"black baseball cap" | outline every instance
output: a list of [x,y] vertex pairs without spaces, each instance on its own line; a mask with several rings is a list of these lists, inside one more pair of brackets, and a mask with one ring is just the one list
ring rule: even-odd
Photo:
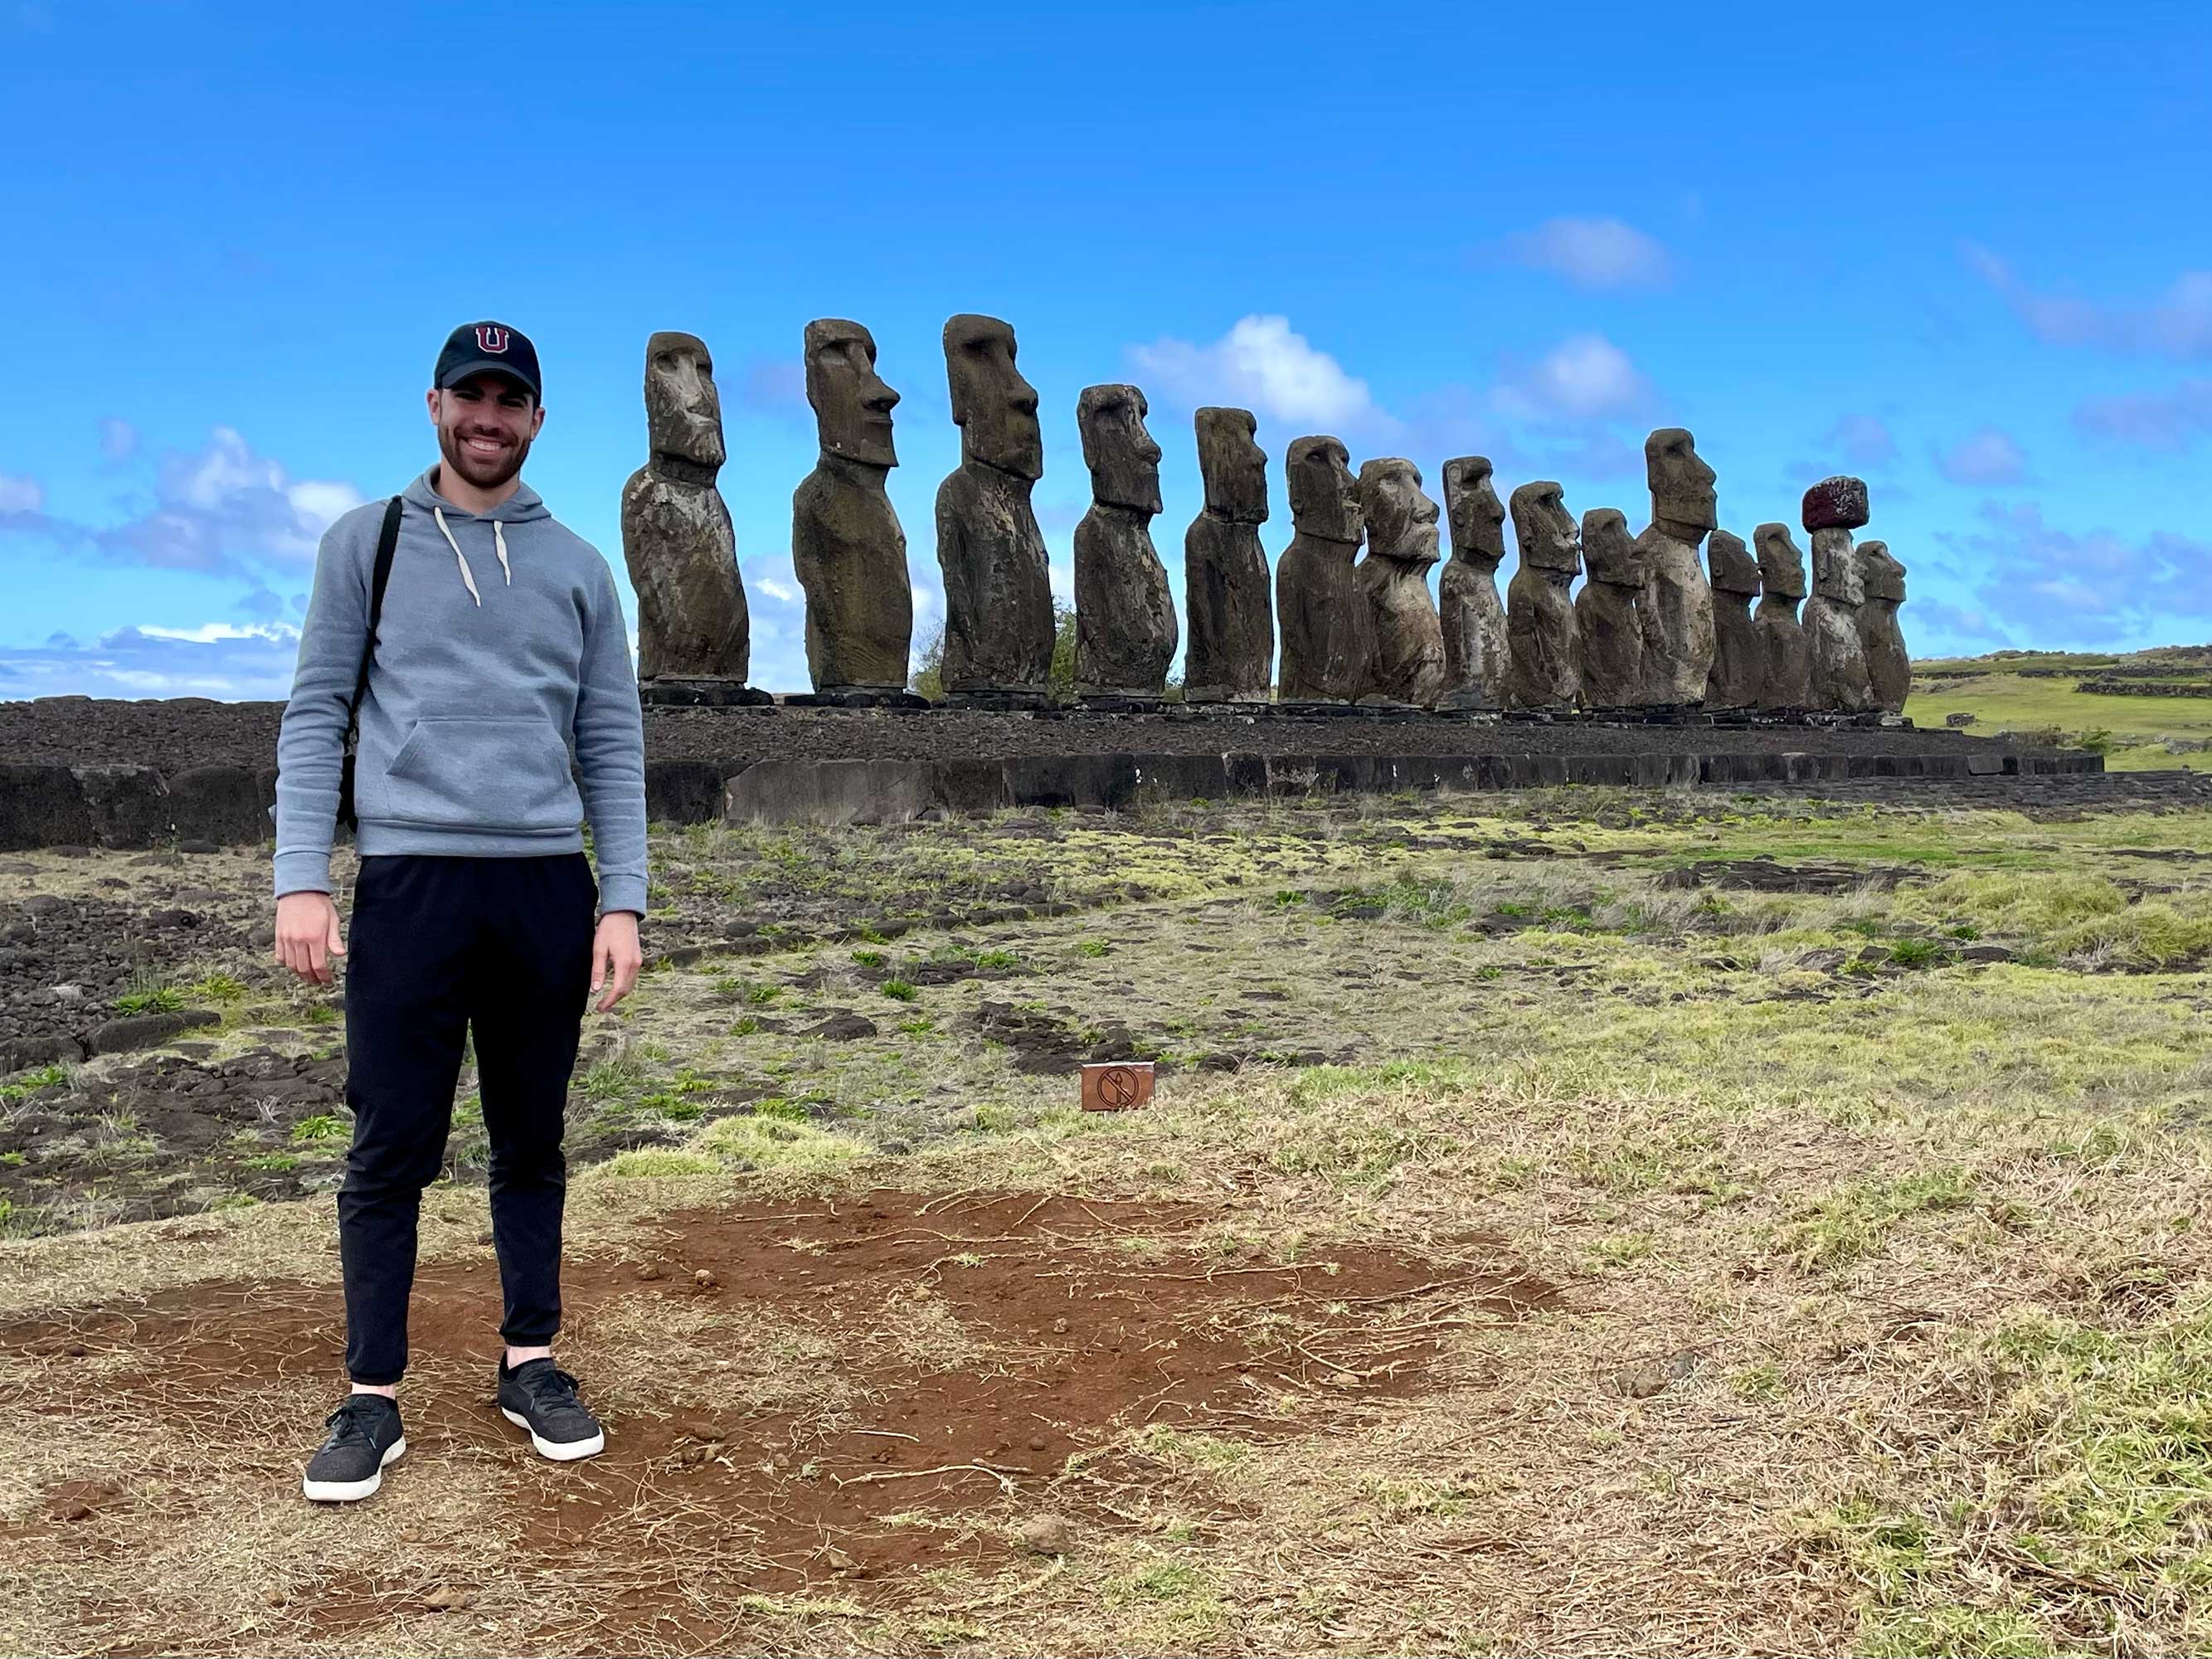
[[476,374],[489,372],[502,374],[523,386],[536,402],[543,403],[539,364],[533,343],[520,331],[493,320],[464,325],[453,330],[437,359],[434,376],[434,389],[448,389]]

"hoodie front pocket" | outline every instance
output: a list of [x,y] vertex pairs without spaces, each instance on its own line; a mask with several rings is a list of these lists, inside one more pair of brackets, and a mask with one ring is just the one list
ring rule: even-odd
[[581,818],[580,799],[572,778],[568,750],[548,723],[540,719],[436,717],[420,720],[393,757],[385,776],[385,797],[374,816],[392,821],[483,830],[550,831],[574,829]]

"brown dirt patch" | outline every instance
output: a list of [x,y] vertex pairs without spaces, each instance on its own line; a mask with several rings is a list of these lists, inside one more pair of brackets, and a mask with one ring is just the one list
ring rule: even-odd
[[[500,1499],[516,1524],[503,1560],[459,1561],[438,1595],[489,1594],[520,1560],[556,1561],[575,1574],[575,1598],[549,1614],[536,1643],[659,1650],[708,1647],[730,1627],[713,1598],[823,1594],[895,1605],[933,1568],[992,1571],[1023,1553],[1020,1528],[1048,1516],[1109,1528],[1131,1486],[1205,1480],[1238,1441],[1316,1431],[1428,1389],[1451,1334],[1559,1304],[1491,1239],[1448,1238],[1417,1252],[1343,1244],[1285,1264],[1206,1238],[1207,1208],[989,1194],[921,1194],[882,1190],[672,1214],[644,1227],[636,1252],[569,1262],[565,1355],[610,1421],[607,1454],[565,1468],[537,1461],[489,1401],[499,1290],[489,1259],[428,1266],[417,1279],[412,1333],[417,1367],[405,1393],[411,1450],[374,1504],[410,1482],[483,1481],[488,1456],[510,1477]],[[0,1326],[0,1360],[30,1368],[7,1410],[56,1419],[174,1402],[293,1397],[315,1376],[336,1376],[343,1320],[335,1285],[208,1285]],[[319,1642],[425,1607],[421,1582],[383,1583],[373,1570],[316,1587],[300,1613]],[[76,1548],[64,1511],[109,1514],[131,1499],[54,1491],[36,1515],[0,1524],[0,1546],[64,1559]],[[296,1475],[267,1451],[272,1503]]]

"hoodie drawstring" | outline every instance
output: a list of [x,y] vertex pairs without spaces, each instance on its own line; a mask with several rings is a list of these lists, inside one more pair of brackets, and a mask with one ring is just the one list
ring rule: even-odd
[[496,555],[502,569],[506,585],[512,586],[512,578],[507,553],[504,542],[502,524],[501,520],[494,520],[495,544]]
[[[480,609],[482,600],[471,568],[444,518],[441,507],[434,506],[433,512],[437,526],[454,551],[465,586]],[[503,544],[501,550],[501,563],[505,564]]]

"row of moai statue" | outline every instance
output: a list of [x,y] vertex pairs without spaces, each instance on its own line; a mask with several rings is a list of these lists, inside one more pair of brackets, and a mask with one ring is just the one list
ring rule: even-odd
[[[1520,564],[1502,602],[1497,586],[1506,516],[1483,457],[1447,460],[1441,477],[1452,549],[1432,597],[1428,573],[1439,561],[1439,510],[1410,460],[1369,459],[1354,477],[1346,445],[1327,434],[1293,440],[1284,461],[1294,534],[1271,575],[1258,529],[1269,517],[1265,457],[1250,411],[1204,407],[1194,416],[1205,504],[1185,535],[1185,641],[1149,525],[1160,510],[1159,459],[1141,390],[1113,383],[1084,389],[1076,416],[1094,499],[1074,533],[1077,694],[1093,708],[1155,708],[1180,643],[1186,702],[1488,711],[1897,713],[1911,677],[1897,616],[1905,573],[1881,542],[1852,543],[1869,517],[1863,483],[1832,477],[1806,492],[1802,521],[1812,538],[1814,586],[1806,615],[1804,561],[1784,524],[1759,525],[1753,554],[1716,521],[1715,475],[1680,428],[1653,432],[1645,446],[1652,520],[1638,536],[1616,508],[1592,509],[1577,527],[1555,482],[1525,483],[1510,498]],[[1017,369],[1014,331],[1000,319],[963,313],[945,325],[944,346],[962,462],[939,488],[934,524],[946,603],[941,678],[949,699],[974,707],[1036,708],[1047,701],[1056,630],[1046,549],[1030,499],[1044,463],[1036,392]],[[907,696],[914,613],[903,532],[886,493],[896,393],[878,374],[873,337],[857,322],[820,319],[805,330],[805,388],[819,427],[820,459],[793,496],[793,562],[805,594],[812,702],[896,704]],[[726,454],[710,356],[696,336],[656,332],[647,345],[645,392],[653,454],[623,492],[625,556],[640,602],[641,684],[654,701],[741,703],[771,700],[747,685],[750,630],[731,522],[714,482]]]

